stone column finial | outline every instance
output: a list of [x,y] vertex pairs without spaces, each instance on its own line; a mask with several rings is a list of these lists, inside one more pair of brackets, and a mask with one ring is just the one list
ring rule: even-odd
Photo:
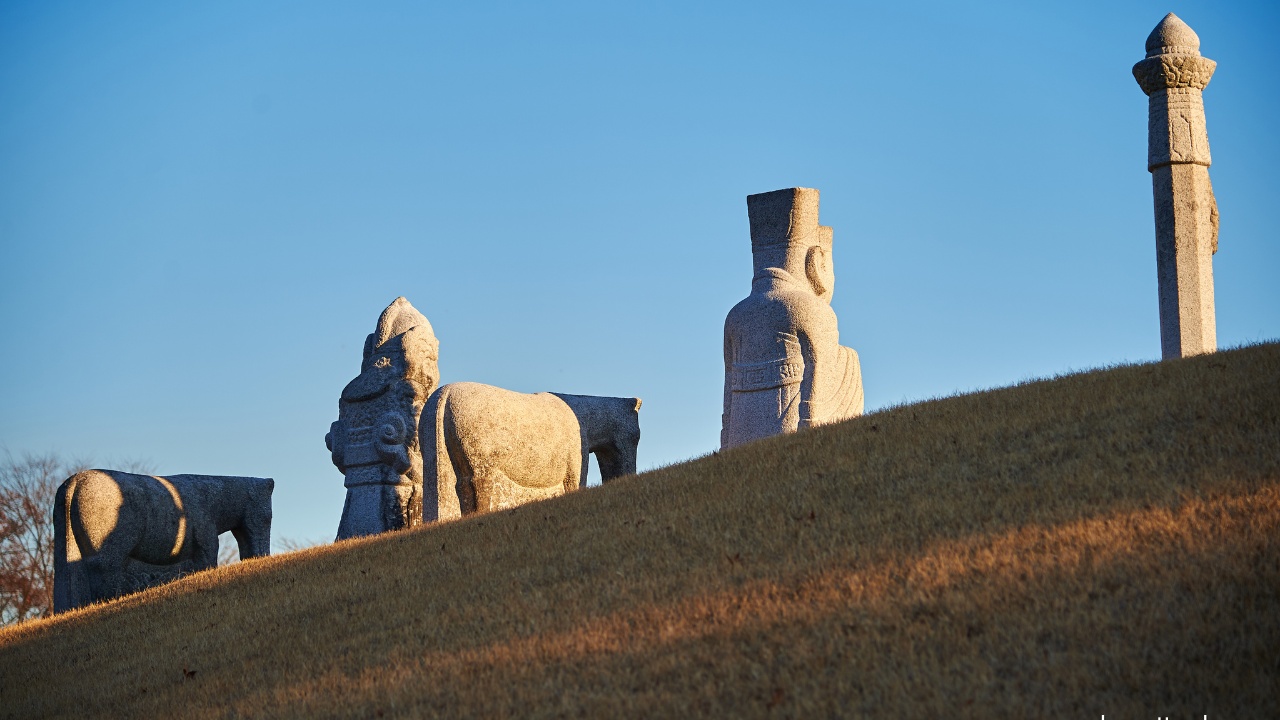
[[1200,41],[1194,30],[1171,12],[1157,25],[1146,41],[1147,57],[1133,66],[1133,75],[1149,99],[1148,168],[1153,177],[1162,355],[1166,359],[1216,351],[1216,329],[1212,266],[1212,257],[1218,246],[1218,210],[1207,170],[1211,163],[1202,92],[1214,73],[1217,63],[1199,54]]

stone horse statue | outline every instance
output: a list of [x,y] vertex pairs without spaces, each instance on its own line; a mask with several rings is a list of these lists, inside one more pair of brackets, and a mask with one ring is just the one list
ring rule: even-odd
[[522,394],[482,384],[464,382],[443,385],[431,395],[421,417],[419,432],[423,450],[424,486],[423,521],[450,519],[477,512],[489,512],[571,492],[585,485],[590,452],[596,454],[604,481],[635,472],[639,437],[638,411],[641,401],[637,398],[615,398],[546,393]]
[[219,534],[230,531],[236,537],[241,559],[270,555],[273,479],[263,478],[196,475],[149,476],[116,471],[90,470],[75,474],[58,488],[54,509],[54,612],[61,612],[171,581],[183,574],[216,567]]

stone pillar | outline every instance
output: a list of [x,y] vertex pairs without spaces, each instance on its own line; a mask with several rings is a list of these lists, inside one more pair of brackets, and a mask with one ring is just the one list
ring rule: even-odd
[[1216,351],[1216,331],[1212,260],[1218,244],[1218,210],[1207,170],[1211,163],[1202,93],[1211,78],[1217,63],[1200,55],[1198,35],[1172,12],[1158,24],[1146,41],[1147,58],[1133,66],[1133,75],[1149,99],[1148,168],[1153,177],[1162,355],[1165,360]]

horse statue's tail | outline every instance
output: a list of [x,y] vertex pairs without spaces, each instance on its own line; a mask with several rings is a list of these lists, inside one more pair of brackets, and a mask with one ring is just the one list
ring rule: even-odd
[[454,519],[461,517],[461,510],[457,490],[457,476],[448,450],[449,444],[446,434],[446,416],[451,385],[443,385],[431,394],[421,416],[419,435],[423,460],[423,503],[422,520],[426,522]]
[[63,612],[80,605],[78,594],[83,591],[85,581],[80,550],[75,538],[71,515],[71,505],[77,482],[78,475],[74,475],[63,483],[57,490],[53,512],[54,536],[54,567],[53,612]]

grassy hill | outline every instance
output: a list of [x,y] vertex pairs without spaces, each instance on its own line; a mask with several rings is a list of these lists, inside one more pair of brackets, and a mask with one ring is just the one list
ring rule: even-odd
[[1280,345],[1268,344],[1175,362],[1116,368],[895,408],[840,425],[768,440],[508,512],[242,563],[117,601],[0,631],[0,716],[383,717],[451,716],[982,717],[1280,717]]

